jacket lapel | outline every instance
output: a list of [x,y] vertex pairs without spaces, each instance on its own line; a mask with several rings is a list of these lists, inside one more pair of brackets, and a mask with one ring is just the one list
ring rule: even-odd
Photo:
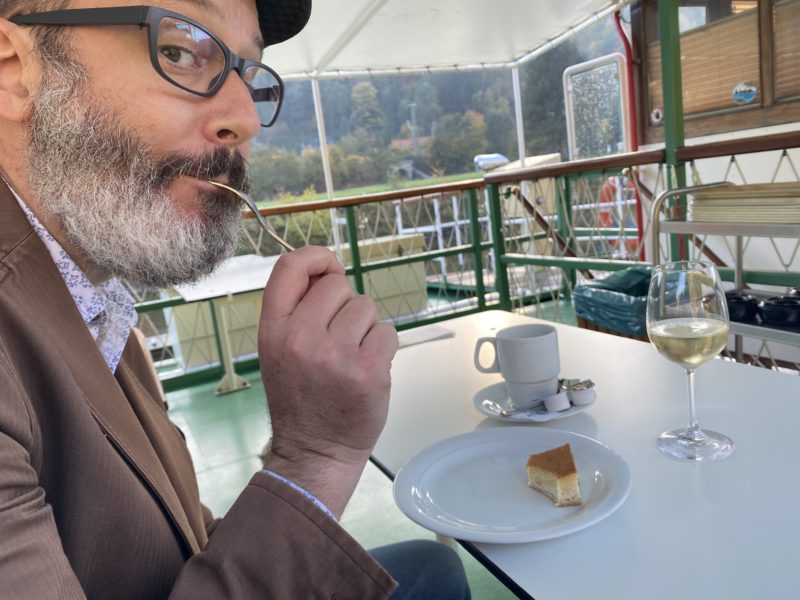
[[[183,507],[150,441],[83,321],[68,290],[49,253],[33,230],[9,189],[0,181],[0,274],[0,282],[9,277],[19,277],[20,286],[3,286],[4,302],[13,307],[27,323],[35,323],[38,331],[48,332],[48,353],[66,365],[83,396],[89,409],[104,433],[160,501],[191,553],[199,552],[199,545]],[[8,296],[18,294],[16,299]]]

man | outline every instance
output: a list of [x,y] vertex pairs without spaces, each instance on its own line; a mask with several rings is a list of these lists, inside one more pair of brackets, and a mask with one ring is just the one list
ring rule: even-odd
[[[372,301],[354,294],[333,254],[323,248],[305,248],[279,259],[264,296],[258,347],[273,426],[272,452],[226,516],[217,521],[201,506],[190,459],[180,432],[169,423],[144,349],[130,330],[136,319],[131,300],[117,278],[148,289],[199,279],[233,251],[241,224],[239,204],[208,181],[246,188],[248,141],[277,116],[283,89],[277,75],[259,62],[263,47],[295,35],[309,18],[310,0],[164,0],[146,8],[121,0],[0,0],[0,429],[0,597],[48,599],[270,598],[383,599],[393,594],[397,583],[337,524],[385,421],[390,384],[390,365],[398,343],[393,328],[379,322]],[[419,562],[413,567],[399,548],[374,553],[415,597],[469,597],[453,554],[432,546],[413,547]],[[454,576],[454,595],[440,596],[424,586],[443,569]],[[405,586],[404,577],[424,573]]]

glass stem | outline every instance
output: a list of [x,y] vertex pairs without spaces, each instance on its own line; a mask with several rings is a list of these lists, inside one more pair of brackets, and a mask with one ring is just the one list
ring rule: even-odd
[[689,405],[689,421],[687,429],[684,433],[684,437],[696,441],[702,440],[705,436],[699,427],[695,414],[695,369],[687,369]]

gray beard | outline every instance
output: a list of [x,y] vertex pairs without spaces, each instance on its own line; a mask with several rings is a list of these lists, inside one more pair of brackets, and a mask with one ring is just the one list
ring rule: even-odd
[[152,151],[140,137],[118,125],[122,120],[98,105],[83,88],[84,74],[80,65],[60,59],[57,65],[45,60],[41,89],[33,101],[27,143],[31,188],[46,213],[56,219],[68,238],[90,262],[139,289],[158,289],[196,281],[213,271],[216,266],[234,253],[244,228],[239,201],[226,194],[206,194],[199,197],[200,214],[179,214],[166,186],[184,173],[212,178],[225,174],[233,187],[248,188],[245,160],[223,149],[202,157],[171,156],[161,160],[154,159]]

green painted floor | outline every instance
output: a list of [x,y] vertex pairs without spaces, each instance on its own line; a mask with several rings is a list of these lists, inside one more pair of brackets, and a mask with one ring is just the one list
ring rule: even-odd
[[[167,397],[171,418],[184,432],[195,463],[202,501],[217,515],[223,515],[260,465],[258,455],[270,434],[269,420],[259,373],[253,372],[245,377],[253,385],[248,389],[218,397],[213,394],[215,383],[169,393]],[[365,547],[369,548],[409,539],[434,538],[433,534],[421,528],[404,516],[394,504],[390,480],[369,463],[341,521],[342,525]],[[459,553],[463,560],[475,600],[504,600],[516,597],[464,550],[459,548]]]
[[556,301],[544,302],[525,306],[522,312],[529,316],[551,321],[571,325],[576,325],[576,317],[574,308],[571,301],[567,300],[560,300]]

